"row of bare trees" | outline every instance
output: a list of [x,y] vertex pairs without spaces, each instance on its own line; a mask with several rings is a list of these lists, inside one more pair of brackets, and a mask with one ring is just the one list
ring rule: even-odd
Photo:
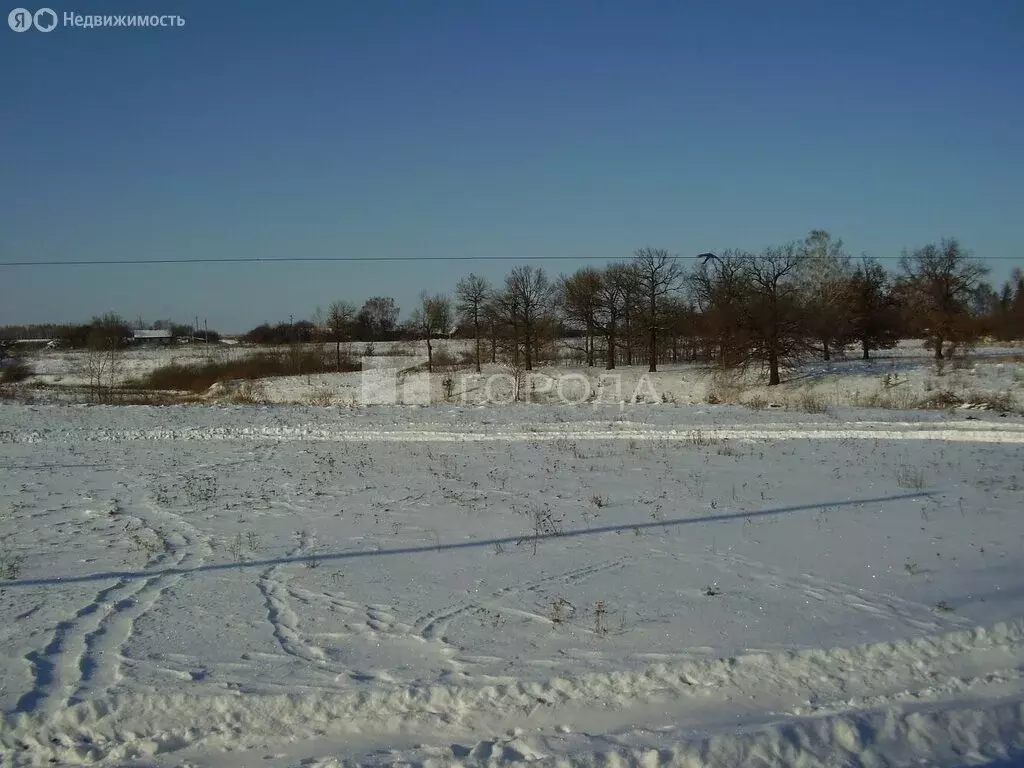
[[890,274],[880,262],[865,257],[855,261],[829,233],[816,229],[804,240],[754,253],[735,251],[697,256],[694,268],[663,249],[638,249],[632,260],[599,268],[587,267],[552,282],[541,268],[525,266],[513,269],[497,290],[475,274],[462,279],[456,288],[458,320],[472,329],[479,370],[483,340],[489,336],[492,363],[500,354],[528,369],[545,356],[556,338],[578,351],[581,363],[611,369],[644,361],[653,373],[661,362],[699,361],[731,368],[762,367],[770,384],[779,384],[782,371],[815,357],[827,360],[854,344],[866,360],[872,351],[891,348],[902,338],[918,336],[928,339],[937,360],[987,333],[1002,338],[1024,338],[1024,278],[1018,270],[998,294],[982,280],[988,270],[954,239],[903,253],[897,274]]
[[926,337],[937,360],[985,335],[1007,339],[1024,337],[1024,277],[1018,269],[999,291],[982,281],[988,270],[953,238],[904,253],[894,274],[875,259],[850,257],[841,240],[815,229],[803,240],[753,253],[735,250],[684,258],[659,248],[640,248],[630,259],[601,268],[589,267],[552,279],[542,267],[515,266],[497,287],[473,273],[458,281],[453,296],[422,294],[407,323],[398,324],[398,307],[392,298],[374,296],[358,310],[353,303],[336,302],[312,324],[335,343],[340,369],[343,341],[413,338],[427,341],[428,367],[434,367],[433,339],[454,334],[475,339],[473,362],[478,372],[484,363],[503,361],[526,370],[564,357],[565,348],[579,364],[608,368],[645,363],[652,373],[664,362],[695,361],[734,369],[761,368],[771,384],[779,384],[783,371],[816,357],[827,361],[854,345],[865,360],[873,351],[891,348],[902,338]]

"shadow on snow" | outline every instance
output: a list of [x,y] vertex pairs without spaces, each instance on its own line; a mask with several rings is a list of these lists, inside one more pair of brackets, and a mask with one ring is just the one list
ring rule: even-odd
[[650,522],[619,524],[569,530],[551,534],[510,536],[465,542],[358,550],[221,563],[206,564],[190,568],[169,568],[145,571],[109,571],[82,575],[0,581],[0,588],[56,586],[114,579],[129,580],[249,568],[262,568],[281,564],[337,561],[368,557],[439,552],[532,542],[555,538],[562,539],[629,531],[663,529],[687,525],[715,523],[774,516],[798,512],[878,503],[933,496],[936,492],[915,492],[903,494],[823,503],[801,504],[756,511],[702,516]]

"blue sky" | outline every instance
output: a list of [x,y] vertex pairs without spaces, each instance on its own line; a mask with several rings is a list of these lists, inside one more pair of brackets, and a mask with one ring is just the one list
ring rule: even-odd
[[[81,2],[53,9],[81,13],[178,13],[188,21],[183,29],[57,29],[50,34],[0,32],[0,261],[241,257],[407,256],[578,257],[544,265],[554,273],[620,258],[647,244],[685,254],[731,247],[754,249],[799,238],[812,228],[827,228],[854,252],[894,258],[903,249],[955,235],[979,256],[994,257],[992,278],[1001,279],[1024,260],[1019,238],[1024,192],[1024,5],[1016,0],[834,3],[413,0]],[[446,291],[470,269],[497,281],[515,262],[423,262],[383,263],[0,267],[0,322],[75,321],[112,309],[129,318],[208,318],[210,326],[230,331],[308,314],[334,300],[391,294],[407,312],[420,290]]]

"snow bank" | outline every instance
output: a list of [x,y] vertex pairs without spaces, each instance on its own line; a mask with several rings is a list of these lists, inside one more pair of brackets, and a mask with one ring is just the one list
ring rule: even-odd
[[[539,712],[550,725],[567,709],[630,711],[639,705],[654,703],[669,710],[714,709],[716,703],[761,696],[770,701],[813,702],[818,710],[853,710],[868,697],[876,710],[883,701],[928,702],[963,693],[986,679],[949,674],[1000,654],[1004,678],[1019,678],[1017,664],[1024,660],[1024,619],[991,626],[902,642],[799,652],[747,655],[729,659],[654,666],[640,673],[618,672],[552,679],[545,683],[498,685],[471,688],[428,686],[332,695],[186,697],[149,695],[114,696],[79,704],[50,717],[23,715],[6,718],[0,728],[0,744],[13,756],[30,754],[35,765],[53,761],[92,764],[144,758],[210,741],[250,750],[268,744],[343,734],[378,735],[412,729],[454,729],[465,723],[527,721]],[[903,761],[947,756],[965,749],[976,754],[1020,747],[1024,738],[1024,701],[977,709],[962,708],[918,714],[895,706],[872,712],[792,722],[782,713],[779,724],[744,734],[725,733],[656,750],[610,751],[550,758],[552,765],[591,765],[640,764],[709,766],[728,765],[817,765],[866,764],[873,758]]]

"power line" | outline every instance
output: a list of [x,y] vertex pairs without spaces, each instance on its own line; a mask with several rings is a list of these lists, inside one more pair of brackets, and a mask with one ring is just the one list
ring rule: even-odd
[[[599,260],[592,257],[580,256],[388,256],[379,257],[339,256],[335,257],[212,257],[190,258],[57,260],[0,262],[0,267],[94,266],[115,265],[155,265],[269,263],[310,263],[353,262],[372,263],[432,261],[529,261],[576,261]],[[1024,258],[1009,256],[993,256],[985,257],[966,255],[967,259],[994,261],[1019,261],[1024,263]],[[701,257],[676,255],[669,255],[670,259],[685,260],[695,260]],[[881,256],[872,258],[879,260],[898,260],[902,256]],[[797,256],[797,258],[814,258],[810,256]]]

